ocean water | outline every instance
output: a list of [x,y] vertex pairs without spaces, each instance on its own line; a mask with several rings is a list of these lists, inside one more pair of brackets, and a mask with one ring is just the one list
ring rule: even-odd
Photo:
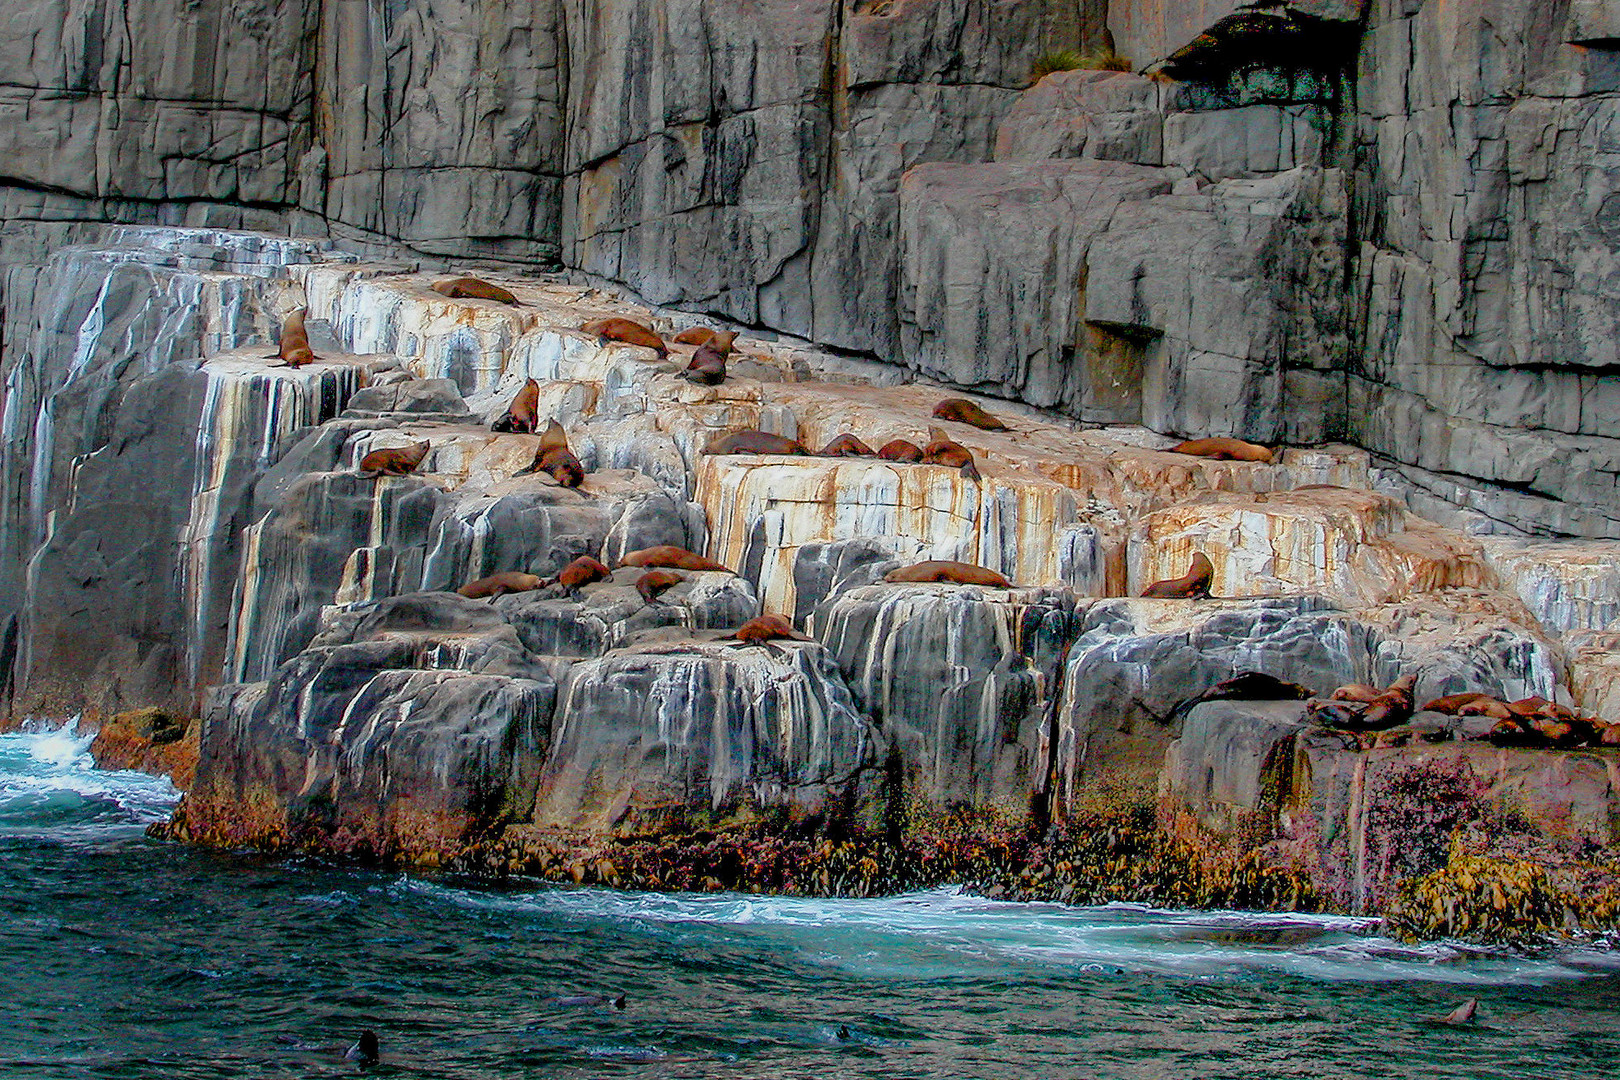
[[[191,849],[147,840],[143,827],[165,816],[178,796],[166,780],[91,769],[86,740],[71,729],[0,735],[0,1077],[424,1077],[1121,1078],[1394,1077],[1609,1078],[1620,1068],[1620,956],[1595,947],[1520,953],[1441,944],[1415,948],[1379,938],[1366,920],[996,903],[946,890],[868,901],[644,894],[523,884],[501,886]],[[367,1067],[342,1056],[365,1028],[378,1032],[383,1060]],[[1470,996],[1481,1001],[1477,1023],[1454,1027],[1436,1019]]]

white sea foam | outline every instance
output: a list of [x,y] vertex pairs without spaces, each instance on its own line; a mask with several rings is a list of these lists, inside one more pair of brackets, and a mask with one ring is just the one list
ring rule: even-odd
[[1447,942],[1409,945],[1376,934],[1377,920],[1345,916],[1224,911],[1171,911],[1126,904],[1086,907],[992,901],[949,888],[872,900],[750,896],[634,893],[599,889],[545,888],[529,894],[488,893],[403,878],[399,887],[432,895],[452,904],[542,920],[621,923],[627,932],[650,935],[743,934],[769,940],[800,961],[870,977],[942,978],[1004,974],[1008,965],[1091,974],[1150,973],[1191,978],[1220,978],[1260,972],[1323,981],[1424,981],[1486,986],[1535,984],[1587,975],[1604,966],[1605,953],[1571,949],[1530,955]]
[[167,818],[180,795],[168,779],[130,771],[97,770],[88,751],[93,735],[79,733],[76,721],[55,727],[37,725],[18,732],[0,734],[0,837],[30,837],[82,841],[140,834],[148,824]]

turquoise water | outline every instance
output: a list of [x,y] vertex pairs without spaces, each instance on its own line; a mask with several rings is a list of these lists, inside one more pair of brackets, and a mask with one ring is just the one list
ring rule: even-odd
[[[1441,945],[1413,949],[1376,937],[1365,920],[1006,904],[940,891],[875,901],[653,895],[539,886],[501,887],[187,849],[146,840],[143,826],[166,815],[177,795],[165,780],[91,769],[84,739],[65,729],[0,737],[0,1077],[297,1077],[351,1075],[445,1077],[932,1077],[1241,1078],[1264,1077],[1610,1077],[1620,1065],[1620,957],[1595,948],[1522,955]],[[363,1028],[378,1031],[383,1061],[367,1068],[341,1056]],[[1479,1023],[1459,1028],[1433,1020],[1469,996],[1481,1000]],[[578,998],[625,993],[625,1009]]]

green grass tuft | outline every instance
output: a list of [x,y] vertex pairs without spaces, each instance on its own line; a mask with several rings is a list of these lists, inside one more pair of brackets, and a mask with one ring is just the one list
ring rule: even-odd
[[1082,52],[1076,49],[1059,49],[1044,55],[1036,60],[1032,66],[1030,78],[1033,83],[1054,72],[1077,70],[1096,70],[1130,72],[1133,68],[1129,60],[1108,49]]

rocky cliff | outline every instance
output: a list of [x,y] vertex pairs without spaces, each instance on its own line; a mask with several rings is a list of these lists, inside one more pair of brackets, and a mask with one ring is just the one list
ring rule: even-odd
[[[1614,357],[1604,150],[1620,21],[1602,2],[1420,4],[909,0],[879,3],[267,2],[131,3],[84,8],[37,2],[0,15],[0,93],[13,103],[0,184],[4,400],[0,423],[0,647],[11,714],[197,717],[198,765],[177,835],[648,884],[863,890],[954,876],[1023,895],[1421,908],[1462,860],[1532,858],[1557,922],[1603,922],[1615,751],[1493,748],[1431,718],[1393,742],[1326,736],[1296,707],[1190,703],[1214,682],[1254,669],[1316,689],[1415,675],[1419,700],[1462,691],[1547,699],[1620,722]],[[982,474],[876,460],[704,455],[711,437],[755,426],[819,446],[840,432],[924,442],[942,386],[972,391],[1012,432],[947,425]],[[688,546],[739,572],[697,574],[649,605],[624,569],[602,583],[469,602],[449,590],[501,569],[549,575],[583,553],[608,561],[655,543]],[[696,314],[744,328],[730,379],[707,388],[674,377],[684,359],[581,334],[588,318],[629,314],[670,335]],[[528,377],[589,471],[580,491],[525,475],[536,440],[489,429]],[[927,558],[969,561],[1005,573],[1018,588],[882,583],[885,570]],[[477,257],[525,306],[450,299],[426,287],[446,260]],[[1279,446],[1274,464],[1167,454],[1178,437],[1229,433]],[[318,362],[295,370],[266,359],[285,313],[307,305]],[[763,609],[787,615],[815,641],[741,647],[718,636]],[[1181,575],[1196,551],[1212,561],[1214,600],[1133,600],[1148,583]],[[361,476],[364,454],[424,440],[432,449],[414,476]],[[1096,59],[1030,83],[1034,60],[1066,46]]]

